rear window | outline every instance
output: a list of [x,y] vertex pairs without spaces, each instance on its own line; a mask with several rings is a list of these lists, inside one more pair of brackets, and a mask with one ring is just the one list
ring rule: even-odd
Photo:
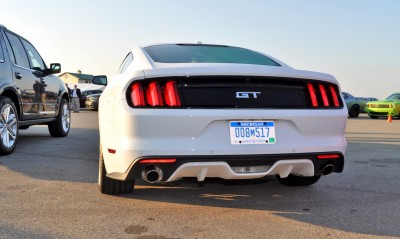
[[187,44],[169,44],[167,45],[160,45],[145,47],[144,49],[153,60],[153,61],[163,63],[225,63],[248,64],[276,66],[280,66],[278,63],[267,57],[254,51],[242,48],[218,45]]

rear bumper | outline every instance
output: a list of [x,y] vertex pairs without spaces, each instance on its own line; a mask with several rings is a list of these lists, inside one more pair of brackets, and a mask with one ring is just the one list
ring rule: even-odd
[[[344,155],[340,152],[326,152],[322,153],[281,154],[271,155],[230,155],[208,156],[179,156],[175,157],[169,156],[163,157],[159,156],[155,157],[145,157],[137,159],[133,162],[125,173],[113,173],[107,174],[108,177],[120,180],[129,180],[142,178],[142,172],[148,167],[158,167],[163,171],[162,181],[173,181],[183,177],[196,177],[199,181],[203,181],[207,177],[216,177],[226,179],[247,179],[260,178],[269,175],[274,175],[279,174],[282,178],[286,177],[290,174],[294,174],[300,176],[312,176],[322,174],[322,167],[332,164],[334,168],[333,172],[342,172],[344,165]],[[166,164],[162,163],[140,163],[143,159],[150,159],[173,158],[177,160],[173,163]],[[255,166],[265,166],[264,171],[254,172],[238,172],[234,168],[247,167],[253,167]],[[338,158],[317,158],[321,155],[338,155]]]

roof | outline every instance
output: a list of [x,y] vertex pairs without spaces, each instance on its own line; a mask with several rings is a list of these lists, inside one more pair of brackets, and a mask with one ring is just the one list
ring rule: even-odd
[[59,75],[59,77],[65,74],[69,74],[81,79],[85,80],[89,80],[92,81],[92,80],[94,76],[95,75],[84,74],[74,73],[68,72],[64,72],[66,73],[61,73],[63,74]]

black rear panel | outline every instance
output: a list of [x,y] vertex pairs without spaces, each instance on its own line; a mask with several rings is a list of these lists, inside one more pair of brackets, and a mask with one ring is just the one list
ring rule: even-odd
[[[174,77],[147,79],[141,82],[145,91],[148,83],[156,81],[160,83],[161,95],[163,94],[163,84],[168,81],[175,80],[181,103],[180,108],[258,108],[281,109],[301,109],[342,108],[343,104],[339,92],[338,86],[327,82],[308,79],[300,79],[273,77],[233,76],[193,76],[189,77]],[[312,97],[313,93],[317,104],[313,106]],[[330,104],[326,105],[323,104],[324,98]],[[127,92],[128,100],[131,92]],[[321,87],[323,88],[325,92],[321,92]],[[314,89],[310,93],[310,87]],[[149,106],[140,106],[142,107],[149,108]],[[137,81],[132,83],[139,83]]]
[[[180,90],[184,106],[196,108],[252,108],[297,109],[314,108],[311,103],[310,94],[307,87],[307,83],[312,83],[316,85],[323,84],[328,90],[329,83],[323,82],[299,79],[278,78],[268,77],[191,77],[181,80]],[[333,102],[332,96],[328,93],[328,98]],[[339,95],[337,86],[334,86],[337,95]],[[322,98],[319,92],[316,92],[317,97]],[[341,109],[342,106],[341,99],[339,99]],[[333,103],[331,103],[332,108],[339,108],[333,107]]]

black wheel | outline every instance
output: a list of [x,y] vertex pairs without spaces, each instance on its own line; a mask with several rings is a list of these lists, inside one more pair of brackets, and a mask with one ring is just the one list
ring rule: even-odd
[[321,175],[318,175],[309,177],[305,177],[297,176],[290,174],[288,177],[284,178],[282,178],[278,175],[276,175],[277,178],[280,183],[287,186],[306,186],[311,185],[315,183],[320,179]]
[[357,105],[353,105],[350,110],[349,113],[348,112],[350,118],[354,118],[359,116],[360,111],[360,107]]
[[106,176],[106,172],[103,157],[101,150],[100,149],[99,164],[99,177],[98,181],[100,192],[104,194],[110,194],[108,195],[119,194],[125,194],[132,193],[134,188],[135,181],[134,180],[130,180],[122,181],[113,179]]
[[67,136],[70,130],[71,118],[71,116],[69,107],[69,103],[64,97],[61,101],[60,106],[59,113],[55,121],[49,124],[48,127],[51,136],[54,137],[63,137]]
[[7,97],[1,96],[0,97],[0,151],[0,155],[7,155],[13,152],[16,146],[18,139],[18,116],[16,108],[12,100]]
[[373,119],[378,119],[378,116],[373,116],[369,115],[370,118]]

